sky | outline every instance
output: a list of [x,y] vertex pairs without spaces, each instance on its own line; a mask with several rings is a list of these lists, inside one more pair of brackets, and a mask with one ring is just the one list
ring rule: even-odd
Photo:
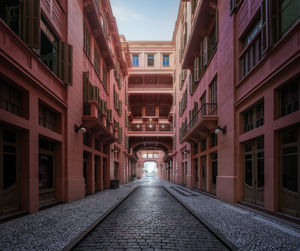
[[180,0],[110,0],[113,12],[116,19],[120,35],[125,35],[126,41],[149,40],[168,41],[172,40],[173,31],[174,29]]

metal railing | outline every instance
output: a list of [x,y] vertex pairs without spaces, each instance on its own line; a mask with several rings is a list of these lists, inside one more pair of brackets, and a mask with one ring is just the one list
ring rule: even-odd
[[182,137],[186,137],[185,136],[197,123],[199,121],[204,117],[202,116],[212,115],[216,115],[217,113],[217,104],[215,103],[205,103],[207,104],[203,104],[202,106],[197,112],[191,120],[183,130],[182,133]]
[[171,124],[155,123],[148,124],[144,124],[140,123],[142,124],[131,124],[129,128],[128,127],[128,131],[135,132],[172,132],[173,130],[173,128]]

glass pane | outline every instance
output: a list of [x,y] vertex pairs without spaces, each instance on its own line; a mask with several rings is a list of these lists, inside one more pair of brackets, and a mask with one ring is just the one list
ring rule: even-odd
[[298,169],[297,171],[298,166],[297,159],[297,155],[295,154],[296,155],[287,156],[283,156],[282,163],[282,186],[287,189],[291,191],[296,192],[298,191],[298,183],[297,179],[298,175]]
[[4,152],[7,153],[16,153],[16,147],[15,146],[5,145],[3,147]]
[[297,130],[295,129],[291,130],[290,130],[283,133],[282,139],[282,143],[285,144],[296,142],[297,142]]
[[245,162],[245,183],[249,185],[250,186],[252,186],[252,160],[248,160],[246,161]]
[[212,162],[212,184],[215,185],[216,185],[217,170],[217,161],[213,161],[215,162]]
[[83,162],[83,175],[85,182],[86,185],[87,183],[87,162],[85,159]]
[[5,130],[4,128],[3,133],[3,140],[6,142],[16,143],[16,132],[8,130]]
[[281,10],[280,8],[281,14],[281,35],[288,31],[288,30],[291,26],[297,19],[299,17],[300,9],[300,1],[298,0],[283,0],[281,4]]
[[262,158],[257,160],[257,186],[259,187],[263,187],[264,185],[264,159]]
[[287,147],[283,148],[283,154],[290,154],[297,153],[297,146],[293,146],[291,147]]
[[53,186],[53,157],[49,155],[45,154],[40,154],[39,157],[39,189],[45,189],[52,188]]
[[3,154],[3,188],[4,190],[10,187],[14,184],[16,183],[16,155],[14,154]]

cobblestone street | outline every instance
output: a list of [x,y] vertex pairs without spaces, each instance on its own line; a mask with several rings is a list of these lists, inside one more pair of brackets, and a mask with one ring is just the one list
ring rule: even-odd
[[161,186],[141,186],[108,217],[89,234],[74,250],[93,250],[97,249],[112,250],[124,249],[135,250],[221,250],[226,250],[225,246],[203,225],[179,203]]

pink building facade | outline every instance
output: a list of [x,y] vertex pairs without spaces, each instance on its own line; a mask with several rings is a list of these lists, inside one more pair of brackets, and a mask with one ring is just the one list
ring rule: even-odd
[[217,198],[234,203],[238,202],[273,212],[277,212],[291,218],[298,217],[300,212],[299,187],[299,118],[299,1],[248,1],[181,1],[173,39],[176,45],[176,83],[174,87],[176,95],[176,103],[174,107],[174,118],[181,126],[174,131],[176,138],[176,149],[174,155],[171,176],[174,182],[215,194]]
[[[0,25],[0,145],[1,151],[0,176],[0,214],[5,215],[16,212],[33,213],[46,206],[61,202],[70,202],[112,186],[110,181],[124,183],[143,176],[143,162],[153,160],[157,162],[158,177],[211,194],[224,201],[243,204],[283,215],[291,219],[299,219],[300,209],[300,154],[299,71],[300,67],[299,50],[300,45],[299,21],[300,5],[298,0],[237,0],[227,1],[205,0],[181,0],[172,41],[126,41],[125,37],[120,35],[108,0],[85,0],[81,1],[61,0],[14,1],[0,3]],[[145,152],[159,154],[158,158],[142,158]]]

